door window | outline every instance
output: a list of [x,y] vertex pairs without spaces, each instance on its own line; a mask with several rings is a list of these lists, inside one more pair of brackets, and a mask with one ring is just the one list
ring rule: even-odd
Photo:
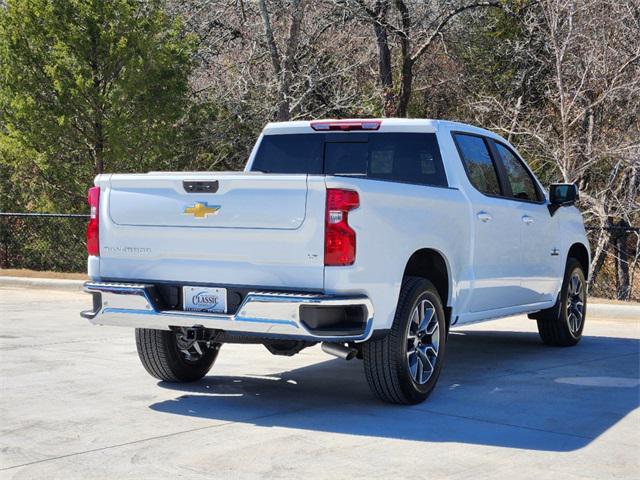
[[454,138],[468,176],[469,180],[476,189],[483,193],[491,195],[501,195],[501,191],[497,173],[495,166],[491,158],[487,145],[483,138],[474,135],[456,134]]
[[540,201],[540,196],[536,187],[534,180],[529,172],[518,157],[509,149],[501,143],[495,142],[495,145],[505,170],[508,182],[511,188],[511,194],[513,198],[531,201]]

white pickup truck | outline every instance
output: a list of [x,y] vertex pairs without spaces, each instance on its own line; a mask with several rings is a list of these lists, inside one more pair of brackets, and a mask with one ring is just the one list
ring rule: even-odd
[[422,402],[434,388],[443,365],[449,327],[525,313],[536,320],[541,339],[548,345],[575,345],[581,338],[586,314],[586,289],[590,256],[581,214],[574,205],[578,193],[574,184],[555,184],[547,194],[515,149],[495,133],[468,125],[440,120],[387,119],[304,121],[267,124],[257,142],[243,172],[187,172],[99,175],[89,193],[91,216],[87,236],[89,278],[84,289],[93,295],[93,308],[81,314],[95,324],[134,327],[140,361],[151,375],[165,381],[196,381],[208,373],[224,343],[263,343],[272,354],[291,355],[320,341],[325,352],[347,359],[362,359],[367,380],[373,392],[385,401],[406,404]]

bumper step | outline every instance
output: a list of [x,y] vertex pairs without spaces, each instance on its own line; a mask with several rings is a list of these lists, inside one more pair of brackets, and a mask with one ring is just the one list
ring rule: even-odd
[[176,310],[161,310],[153,299],[153,284],[133,283],[87,282],[84,286],[84,291],[93,295],[93,309],[80,314],[96,325],[104,325],[169,330],[173,327],[201,327],[209,329],[249,334],[265,338],[278,337],[325,341],[364,341],[370,337],[373,317],[373,307],[371,301],[363,296],[342,297],[303,293],[290,293],[255,291],[248,292],[234,314],[222,314]]

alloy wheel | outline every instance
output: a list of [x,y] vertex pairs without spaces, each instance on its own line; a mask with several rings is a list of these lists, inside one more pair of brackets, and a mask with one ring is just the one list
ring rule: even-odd
[[566,315],[570,331],[574,336],[578,334],[582,325],[584,318],[584,303],[586,294],[584,281],[580,277],[578,272],[574,271],[569,281],[566,306]]
[[438,357],[440,338],[439,324],[435,307],[429,300],[420,300],[412,311],[407,330],[407,351],[406,355],[409,371],[413,379],[416,383],[421,385],[427,383],[433,374]]

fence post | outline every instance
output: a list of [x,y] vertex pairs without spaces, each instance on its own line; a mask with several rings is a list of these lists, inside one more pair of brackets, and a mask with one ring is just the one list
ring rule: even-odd
[[8,240],[8,229],[6,224],[9,220],[4,217],[0,217],[0,235],[2,248],[2,252],[0,255],[0,268],[8,268],[9,249]]
[[627,242],[630,226],[626,220],[622,220],[616,227],[616,232],[614,236],[615,265],[616,275],[616,299],[621,300],[628,300],[630,295],[629,253],[627,247]]

